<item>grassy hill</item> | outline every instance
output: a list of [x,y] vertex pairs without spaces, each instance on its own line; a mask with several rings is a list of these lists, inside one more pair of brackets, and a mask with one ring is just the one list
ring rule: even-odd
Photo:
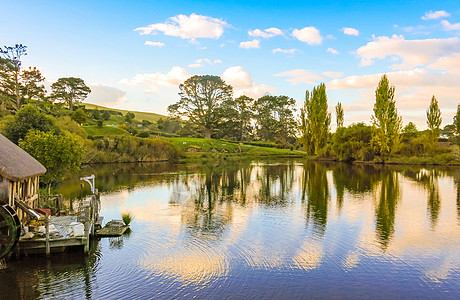
[[135,116],[135,120],[139,121],[146,120],[151,122],[155,122],[160,119],[162,118],[166,118],[167,116],[162,115],[154,113],[123,110],[119,109],[109,108],[102,106],[94,104],[87,103],[83,103],[83,104],[86,108],[91,109],[107,110],[120,112],[124,115],[129,112],[133,113]]

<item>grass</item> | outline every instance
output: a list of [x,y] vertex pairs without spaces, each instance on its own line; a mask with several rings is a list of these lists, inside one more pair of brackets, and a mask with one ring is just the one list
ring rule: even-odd
[[[263,147],[241,144],[236,142],[232,142],[224,140],[197,138],[191,138],[181,137],[179,138],[164,138],[179,147],[185,154],[187,158],[204,158],[227,157],[262,157],[266,156],[289,157],[304,157],[306,152],[286,149],[282,149]],[[189,151],[192,147],[195,151]]]
[[88,135],[93,136],[100,136],[119,135],[124,135],[129,134],[128,132],[120,128],[116,127],[108,126],[98,127],[95,125],[84,125],[86,126],[82,126],[82,127],[86,132]]
[[134,218],[134,216],[129,212],[123,212],[122,215],[122,219],[125,225],[127,226],[131,223]]
[[133,111],[116,109],[108,108],[98,105],[94,104],[84,103],[85,107],[89,109],[96,109],[96,108],[100,110],[108,110],[120,112],[124,115],[126,115],[126,113],[131,112],[135,115],[135,120],[139,121],[146,120],[151,122],[155,122],[160,119],[162,118],[166,118],[166,116],[154,113],[144,112]]

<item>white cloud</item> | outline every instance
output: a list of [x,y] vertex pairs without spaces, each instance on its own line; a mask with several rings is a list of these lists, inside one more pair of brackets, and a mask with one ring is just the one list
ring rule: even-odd
[[451,14],[445,11],[441,10],[442,11],[438,11],[432,12],[434,11],[426,12],[424,16],[421,17],[422,20],[430,20],[442,18],[451,16],[449,15]]
[[241,48],[247,49],[254,48],[260,48],[260,44],[259,46],[260,41],[255,39],[251,41],[241,42],[239,46]]
[[153,24],[143,27],[136,28],[135,31],[139,31],[141,35],[148,34],[155,34],[160,31],[164,33],[165,35],[179,37],[185,39],[195,40],[197,38],[210,38],[217,39],[221,37],[224,31],[224,27],[229,26],[226,22],[219,19],[201,15],[193,14],[189,16],[183,15],[182,14],[169,18],[169,20],[164,23],[159,23]]
[[366,45],[361,47],[356,51],[357,55],[361,57],[361,65],[366,66],[372,65],[374,63],[374,59],[384,59],[388,57],[392,58],[395,60],[402,59],[402,64],[395,64],[390,67],[393,69],[408,69],[424,65],[433,61],[440,57],[448,55],[460,51],[460,43],[459,38],[436,39],[414,40],[405,40],[402,35],[394,35],[390,38],[385,36],[379,37],[374,37],[374,41],[367,43]]
[[291,78],[285,80],[289,82],[293,85],[300,83],[315,84],[320,81],[323,80],[322,76],[316,73],[302,69],[296,69],[294,70],[288,71],[276,74],[273,76],[280,77],[289,77]]
[[89,84],[90,89],[91,87],[91,92],[88,96],[86,102],[107,106],[111,107],[120,105],[128,102],[129,100],[125,96],[127,92],[115,87],[95,83],[93,84]]
[[283,35],[283,33],[280,29],[273,27],[272,27],[265,30],[256,29],[248,32],[249,36],[256,37],[266,38],[270,38],[279,35]]
[[142,86],[146,86],[149,88],[146,93],[155,93],[158,88],[163,87],[176,87],[191,76],[183,67],[173,66],[169,72],[165,74],[160,72],[153,73],[137,74],[131,79],[123,79],[119,82],[122,84]]
[[164,47],[165,45],[164,43],[160,42],[158,42],[146,41],[144,45],[152,46],[157,47]]
[[195,68],[196,68],[204,66],[205,63],[210,65],[217,64],[222,62],[221,60],[217,59],[213,61],[207,58],[200,58],[202,59],[197,59],[194,64],[189,64],[188,67]]
[[329,49],[328,47],[327,52],[335,55],[339,54],[339,53],[336,49],[330,48]]
[[273,49],[272,52],[274,54],[280,52],[278,53],[294,54],[295,52],[299,52],[299,50],[297,49],[287,49],[275,48],[277,49]]
[[359,36],[359,31],[357,29],[348,27],[345,27],[340,30],[346,35],[350,35]]
[[448,31],[459,30],[460,30],[460,23],[451,24],[451,23],[446,20],[442,20],[441,23],[443,26],[444,30]]
[[307,43],[310,45],[320,45],[322,42],[322,37],[319,30],[314,27],[303,27],[305,28],[299,30],[295,28],[292,32],[292,35],[300,41]]
[[244,71],[241,66],[234,66],[225,70],[222,75],[222,79],[227,83],[234,87],[234,96],[237,97],[244,95],[256,99],[263,96],[271,93],[276,92],[276,89],[270,86],[263,84],[258,84],[253,82],[251,76],[248,72]]

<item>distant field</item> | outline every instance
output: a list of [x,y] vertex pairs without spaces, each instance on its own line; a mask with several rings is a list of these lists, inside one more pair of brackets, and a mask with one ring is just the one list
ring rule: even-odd
[[118,135],[122,135],[129,134],[128,132],[124,130],[117,127],[108,126],[104,126],[100,128],[94,125],[84,125],[86,126],[82,126],[82,127],[86,132],[88,135],[95,136],[101,136]]
[[98,105],[86,103],[82,103],[84,104],[86,108],[90,109],[109,110],[120,112],[124,115],[129,112],[132,112],[135,116],[135,120],[142,121],[142,120],[146,120],[151,122],[155,122],[160,119],[162,118],[166,118],[166,116],[154,113],[142,112],[124,110],[109,108]]

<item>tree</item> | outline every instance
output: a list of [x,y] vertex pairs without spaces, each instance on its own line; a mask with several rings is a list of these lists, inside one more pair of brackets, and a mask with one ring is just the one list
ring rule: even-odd
[[30,130],[36,130],[45,132],[50,131],[57,131],[57,127],[55,125],[53,121],[50,117],[36,109],[35,107],[30,105],[26,105],[18,111],[12,120],[7,122],[6,123],[3,130],[4,135],[14,143],[17,144],[20,139],[24,139],[27,134]]
[[199,126],[205,138],[210,138],[212,133],[218,126],[222,120],[222,116],[219,109],[223,102],[232,98],[233,92],[233,88],[227,84],[218,76],[206,75],[195,75],[187,80],[179,86],[180,91],[179,94],[181,98],[178,102],[168,107],[168,110],[171,116],[183,117],[188,118],[189,121]]
[[455,130],[457,135],[457,144],[460,145],[460,103],[457,107],[457,111],[456,114],[453,119],[453,125],[455,126]]
[[417,136],[418,132],[416,125],[412,122],[410,122],[403,128],[402,132],[404,139],[408,140],[407,141]]
[[395,87],[391,86],[386,75],[383,75],[375,92],[376,102],[374,105],[374,115],[370,118],[373,126],[373,133],[371,143],[376,151],[383,156],[394,150],[396,145],[399,143],[399,136],[402,125],[402,120],[397,111],[394,95]]
[[47,170],[46,174],[41,177],[41,181],[49,187],[63,180],[65,174],[70,171],[77,171],[79,168],[82,160],[83,150],[76,140],[66,135],[57,135],[51,132],[44,132],[33,130],[28,133],[25,138],[19,142],[19,146],[43,164]]
[[374,159],[374,151],[370,145],[370,141],[372,136],[372,128],[362,123],[356,123],[358,124],[353,124],[347,127],[339,127],[333,136],[332,141],[332,151],[339,160],[346,161],[360,160],[367,161]]
[[56,82],[51,85],[52,91],[51,96],[54,100],[61,101],[65,102],[68,106],[71,111],[75,102],[80,102],[84,100],[92,90],[84,83],[83,79],[79,78],[71,77],[65,78],[59,78]]
[[336,105],[335,110],[336,108],[336,116],[337,128],[343,127],[344,119],[344,111],[341,103],[340,102]]
[[10,46],[6,46],[0,47],[0,53],[2,60],[0,61],[1,69],[1,88],[3,96],[9,100],[12,103],[15,110],[19,110],[23,104],[23,100],[21,96],[20,80],[21,64],[21,58],[26,55],[27,46],[20,44],[15,44],[15,47]]
[[304,105],[304,124],[301,128],[302,132],[304,147],[310,154],[318,154],[319,150],[324,147],[327,141],[329,132],[329,127],[331,120],[331,115],[327,112],[328,107],[327,102],[326,87],[324,83],[322,83],[318,86],[313,88],[313,92],[306,91],[306,97]]
[[85,111],[81,108],[77,108],[72,114],[72,119],[78,123],[80,125],[86,122],[87,118]]
[[436,141],[439,136],[440,132],[440,127],[442,122],[441,113],[440,108],[439,110],[438,102],[434,95],[433,94],[430,105],[428,108],[426,112],[427,116],[427,123],[430,130],[430,133],[433,141]]
[[130,112],[127,112],[125,116],[125,121],[129,123],[133,122],[132,121],[135,117],[134,113]]
[[22,71],[20,79],[21,83],[21,95],[27,99],[40,100],[45,99],[45,95],[46,91],[45,87],[43,83],[45,79],[42,75],[40,71],[35,67],[29,67],[29,69]]
[[296,123],[294,119],[293,113],[295,109],[295,100],[286,96],[271,96],[267,95],[260,98],[254,104],[255,117],[257,124],[257,133],[260,138],[265,141],[278,142],[285,144],[295,136]]
[[254,101],[255,100],[251,98],[244,95],[234,99],[230,99],[223,102],[221,107],[222,121],[222,125],[218,127],[222,130],[221,131],[222,135],[229,138],[233,138],[237,140],[248,140],[252,133],[253,129],[251,122],[254,115],[252,108]]

